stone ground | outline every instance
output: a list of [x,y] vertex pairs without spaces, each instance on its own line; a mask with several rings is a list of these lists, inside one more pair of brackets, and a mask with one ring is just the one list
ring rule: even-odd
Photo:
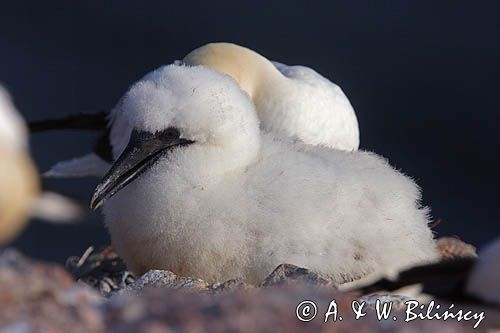
[[[404,322],[404,297],[382,295],[372,296],[341,292],[329,278],[300,267],[284,264],[279,266],[258,286],[250,286],[236,279],[214,284],[209,284],[197,278],[180,277],[169,271],[153,270],[140,277],[135,277],[111,248],[100,250],[90,248],[80,257],[69,257],[65,268],[54,264],[37,262],[29,259],[14,250],[4,250],[0,256],[0,333],[63,332],[134,332],[254,332],[261,331],[294,332],[310,331],[333,332],[491,332],[493,328],[500,329],[500,309],[468,304],[455,304],[456,308],[484,310],[486,319],[480,324],[477,330],[473,330],[474,321],[458,321],[416,320],[409,323]],[[438,247],[445,260],[458,256],[475,256],[475,248],[456,239],[445,238],[438,240]],[[373,300],[380,297],[394,301],[395,306],[391,316],[395,315],[398,319],[376,320]],[[317,316],[309,322],[298,321],[296,314],[297,305],[305,300],[314,300],[317,310]],[[353,300],[364,300],[368,303],[365,317],[356,321],[351,307]],[[328,322],[323,322],[331,300],[337,301],[337,322],[330,316]],[[446,301],[437,301],[445,307]]]

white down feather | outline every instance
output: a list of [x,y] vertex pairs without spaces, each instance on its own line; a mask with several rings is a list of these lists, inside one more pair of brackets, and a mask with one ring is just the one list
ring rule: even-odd
[[[269,134],[260,131],[254,104],[233,79],[203,66],[191,67],[170,65],[154,71],[132,86],[124,97],[113,117],[114,123],[127,122],[137,130],[154,132],[170,127],[177,127],[184,138],[194,140],[194,144],[175,149],[104,204],[105,220],[111,234],[113,245],[132,270],[139,273],[152,269],[169,269],[179,274],[193,276],[213,282],[237,277],[256,284],[279,264],[288,263],[309,268],[331,276],[338,282],[345,282],[379,270],[400,269],[414,264],[428,262],[437,258],[432,232],[428,226],[428,210],[420,206],[420,190],[412,180],[391,167],[384,158],[369,152],[347,152],[282,141]],[[116,151],[123,151],[124,143],[114,142]]]

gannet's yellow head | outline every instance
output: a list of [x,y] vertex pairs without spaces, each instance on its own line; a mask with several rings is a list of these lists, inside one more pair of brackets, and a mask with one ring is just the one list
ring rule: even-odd
[[284,78],[281,74],[268,59],[249,49],[235,44],[219,42],[207,44],[190,52],[183,60],[186,65],[203,65],[214,69],[220,72],[231,76],[248,95],[258,104],[256,101],[261,93],[266,91],[274,80]]
[[17,235],[24,227],[29,217],[31,209],[39,190],[39,181],[37,172],[26,150],[27,132],[25,125],[22,119],[15,109],[10,97],[6,91],[0,86],[0,198],[0,245],[9,241]]

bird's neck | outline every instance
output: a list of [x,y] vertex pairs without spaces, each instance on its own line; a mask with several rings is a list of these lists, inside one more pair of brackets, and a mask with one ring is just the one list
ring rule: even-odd
[[197,146],[193,145],[182,151],[180,150],[171,154],[165,166],[165,172],[173,182],[181,184],[185,183],[188,187],[193,184],[197,184],[207,189],[222,182],[230,182],[234,175],[242,175],[249,166],[253,165],[258,158],[258,150],[250,149],[240,149],[240,151],[236,151],[230,148],[214,146]]
[[253,100],[259,111],[259,104],[270,96],[274,96],[274,90],[279,87],[281,82],[287,80],[268,59],[249,49],[237,45],[226,43],[215,43],[206,45],[193,51],[184,58],[185,62],[190,65],[204,65],[230,76],[239,84],[240,88],[246,92]]

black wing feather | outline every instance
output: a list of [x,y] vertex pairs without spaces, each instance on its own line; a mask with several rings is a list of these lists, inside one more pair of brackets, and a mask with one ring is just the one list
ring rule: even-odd
[[99,136],[93,148],[94,153],[106,161],[111,162],[112,160],[112,151],[109,139],[108,116],[108,112],[102,111],[94,113],[80,113],[57,118],[53,118],[30,122],[28,126],[31,133],[41,132],[55,130],[78,130],[95,131],[99,132]]

